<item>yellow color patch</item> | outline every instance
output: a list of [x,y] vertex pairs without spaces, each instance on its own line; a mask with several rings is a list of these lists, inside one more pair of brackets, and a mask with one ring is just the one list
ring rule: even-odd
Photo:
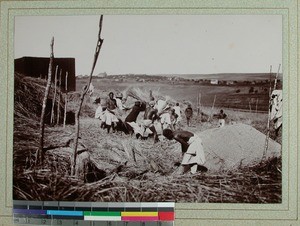
[[142,216],[147,216],[151,217],[154,216],[152,217],[158,216],[158,212],[121,212],[121,216],[126,217]]

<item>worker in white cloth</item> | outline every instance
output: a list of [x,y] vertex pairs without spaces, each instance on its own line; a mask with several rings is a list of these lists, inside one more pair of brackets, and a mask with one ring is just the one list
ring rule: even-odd
[[117,117],[116,118],[116,113],[117,103],[115,99],[114,98],[114,93],[110,91],[109,96],[106,100],[106,106],[105,117],[106,121],[105,122],[107,129],[107,133],[111,132],[110,131],[111,126],[113,130],[114,133],[115,131],[115,127],[117,122],[119,121]]
[[283,97],[282,90],[273,90],[271,97],[270,116],[270,120],[272,120],[274,121],[275,133],[277,137],[279,133],[279,131],[280,127],[281,129],[282,123],[282,115]]
[[96,98],[94,103],[98,105],[98,106],[95,113],[95,117],[96,119],[100,119],[101,123],[101,128],[104,128],[105,126],[106,117],[105,116],[105,112],[106,108],[102,106],[101,101],[101,99],[100,98]]
[[219,114],[215,115],[218,117],[219,121],[219,127],[224,127],[225,123],[225,119],[227,116],[222,109],[221,109]]
[[204,165],[205,161],[205,156],[201,138],[194,134],[188,131],[180,131],[178,130],[173,132],[173,131],[169,129],[165,129],[164,131],[163,129],[163,134],[166,138],[170,140],[174,139],[180,143],[182,151],[183,157],[181,164],[181,168],[180,173],[184,173],[188,171],[190,169],[192,174],[196,174],[198,168],[203,171],[207,171],[207,169]]

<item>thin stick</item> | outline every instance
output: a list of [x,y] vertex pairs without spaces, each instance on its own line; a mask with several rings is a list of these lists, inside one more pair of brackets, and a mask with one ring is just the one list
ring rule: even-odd
[[257,113],[258,103],[258,99],[257,97],[256,104],[256,115]]
[[249,106],[250,114],[252,112],[251,105],[251,99],[249,102]]
[[44,146],[44,129],[45,125],[44,124],[45,116],[45,112],[47,100],[48,98],[51,85],[51,81],[53,64],[54,55],[53,50],[54,41],[54,37],[53,36],[51,41],[50,48],[51,49],[50,58],[48,71],[48,75],[47,84],[45,89],[45,93],[42,106],[42,109],[40,121],[40,128],[39,147],[37,153],[36,164],[42,163],[44,158],[43,148]]
[[199,94],[199,109],[200,119],[201,121],[201,93],[199,92],[198,96]]
[[74,155],[72,167],[71,171],[71,175],[75,175],[75,171],[77,154],[78,141],[80,128],[79,119],[81,109],[84,99],[89,87],[92,80],[92,77],[97,61],[101,48],[102,45],[104,40],[100,38],[102,27],[103,15],[101,15],[99,24],[99,28],[98,39],[94,56],[94,59],[92,69],[90,74],[88,83],[85,90],[83,90],[81,94],[79,107],[76,113],[75,119],[76,127],[74,145]]
[[216,95],[215,94],[213,104],[211,109],[210,116],[209,116],[208,120],[209,122],[211,118],[213,113],[215,103],[216,99]]
[[63,128],[65,128],[66,122],[66,114],[67,110],[68,96],[68,72],[66,72],[65,81],[65,102],[64,113]]
[[267,151],[268,147],[268,143],[270,134],[270,120],[271,114],[270,110],[271,98],[271,93],[272,87],[271,82],[272,66],[271,64],[270,67],[270,78],[269,93],[269,105],[268,116],[267,127],[267,131],[265,143],[265,147],[263,155],[263,160],[266,156]]
[[59,125],[60,115],[60,104],[61,88],[61,81],[62,69],[60,69],[59,76],[59,80],[57,92],[58,94],[57,107],[56,111],[57,110],[56,125]]
[[197,116],[199,116],[199,93],[197,96]]
[[52,104],[51,115],[50,122],[51,126],[53,124],[55,115],[54,114],[54,108],[56,100],[57,83],[57,77],[58,65],[56,66],[55,75],[54,88],[55,88],[54,92],[54,96],[52,100]]
[[276,76],[274,84],[274,86],[273,90],[276,90],[277,82],[277,80],[278,78],[281,65],[280,63],[278,69]]
[[61,103],[60,105],[61,99],[61,84],[62,72],[62,68],[60,71],[59,85],[58,88],[58,102],[57,106],[58,104],[57,109],[57,120],[56,125],[59,125],[60,117],[60,107]]

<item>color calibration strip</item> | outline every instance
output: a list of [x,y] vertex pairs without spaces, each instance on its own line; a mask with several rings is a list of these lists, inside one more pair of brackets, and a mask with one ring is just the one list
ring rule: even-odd
[[89,226],[106,225],[112,226],[117,225],[136,226],[140,225],[149,226],[170,226],[174,224],[175,215],[174,212],[175,203],[171,202],[147,203],[126,203],[78,202],[33,201],[29,201],[13,200],[13,208],[14,224],[38,225],[91,225]]

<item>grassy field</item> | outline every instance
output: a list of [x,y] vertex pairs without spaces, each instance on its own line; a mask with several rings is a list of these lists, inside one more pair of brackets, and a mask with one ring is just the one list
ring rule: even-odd
[[[258,85],[242,85],[204,85],[192,83],[180,83],[178,84],[166,81],[158,82],[141,82],[131,81],[133,82],[126,81],[118,82],[113,79],[96,79],[92,81],[96,90],[100,90],[106,92],[113,91],[123,91],[130,87],[137,87],[148,90],[157,90],[164,96],[169,96],[178,101],[179,102],[184,102],[186,101],[191,102],[194,107],[196,107],[199,93],[201,94],[201,99],[200,101],[202,106],[213,106],[214,98],[216,96],[215,107],[242,109],[250,111],[268,111],[268,90],[264,90],[269,87]],[[81,79],[77,79],[77,90],[79,90],[85,85],[87,80]],[[249,93],[250,87],[253,87],[254,91],[253,93]]]

